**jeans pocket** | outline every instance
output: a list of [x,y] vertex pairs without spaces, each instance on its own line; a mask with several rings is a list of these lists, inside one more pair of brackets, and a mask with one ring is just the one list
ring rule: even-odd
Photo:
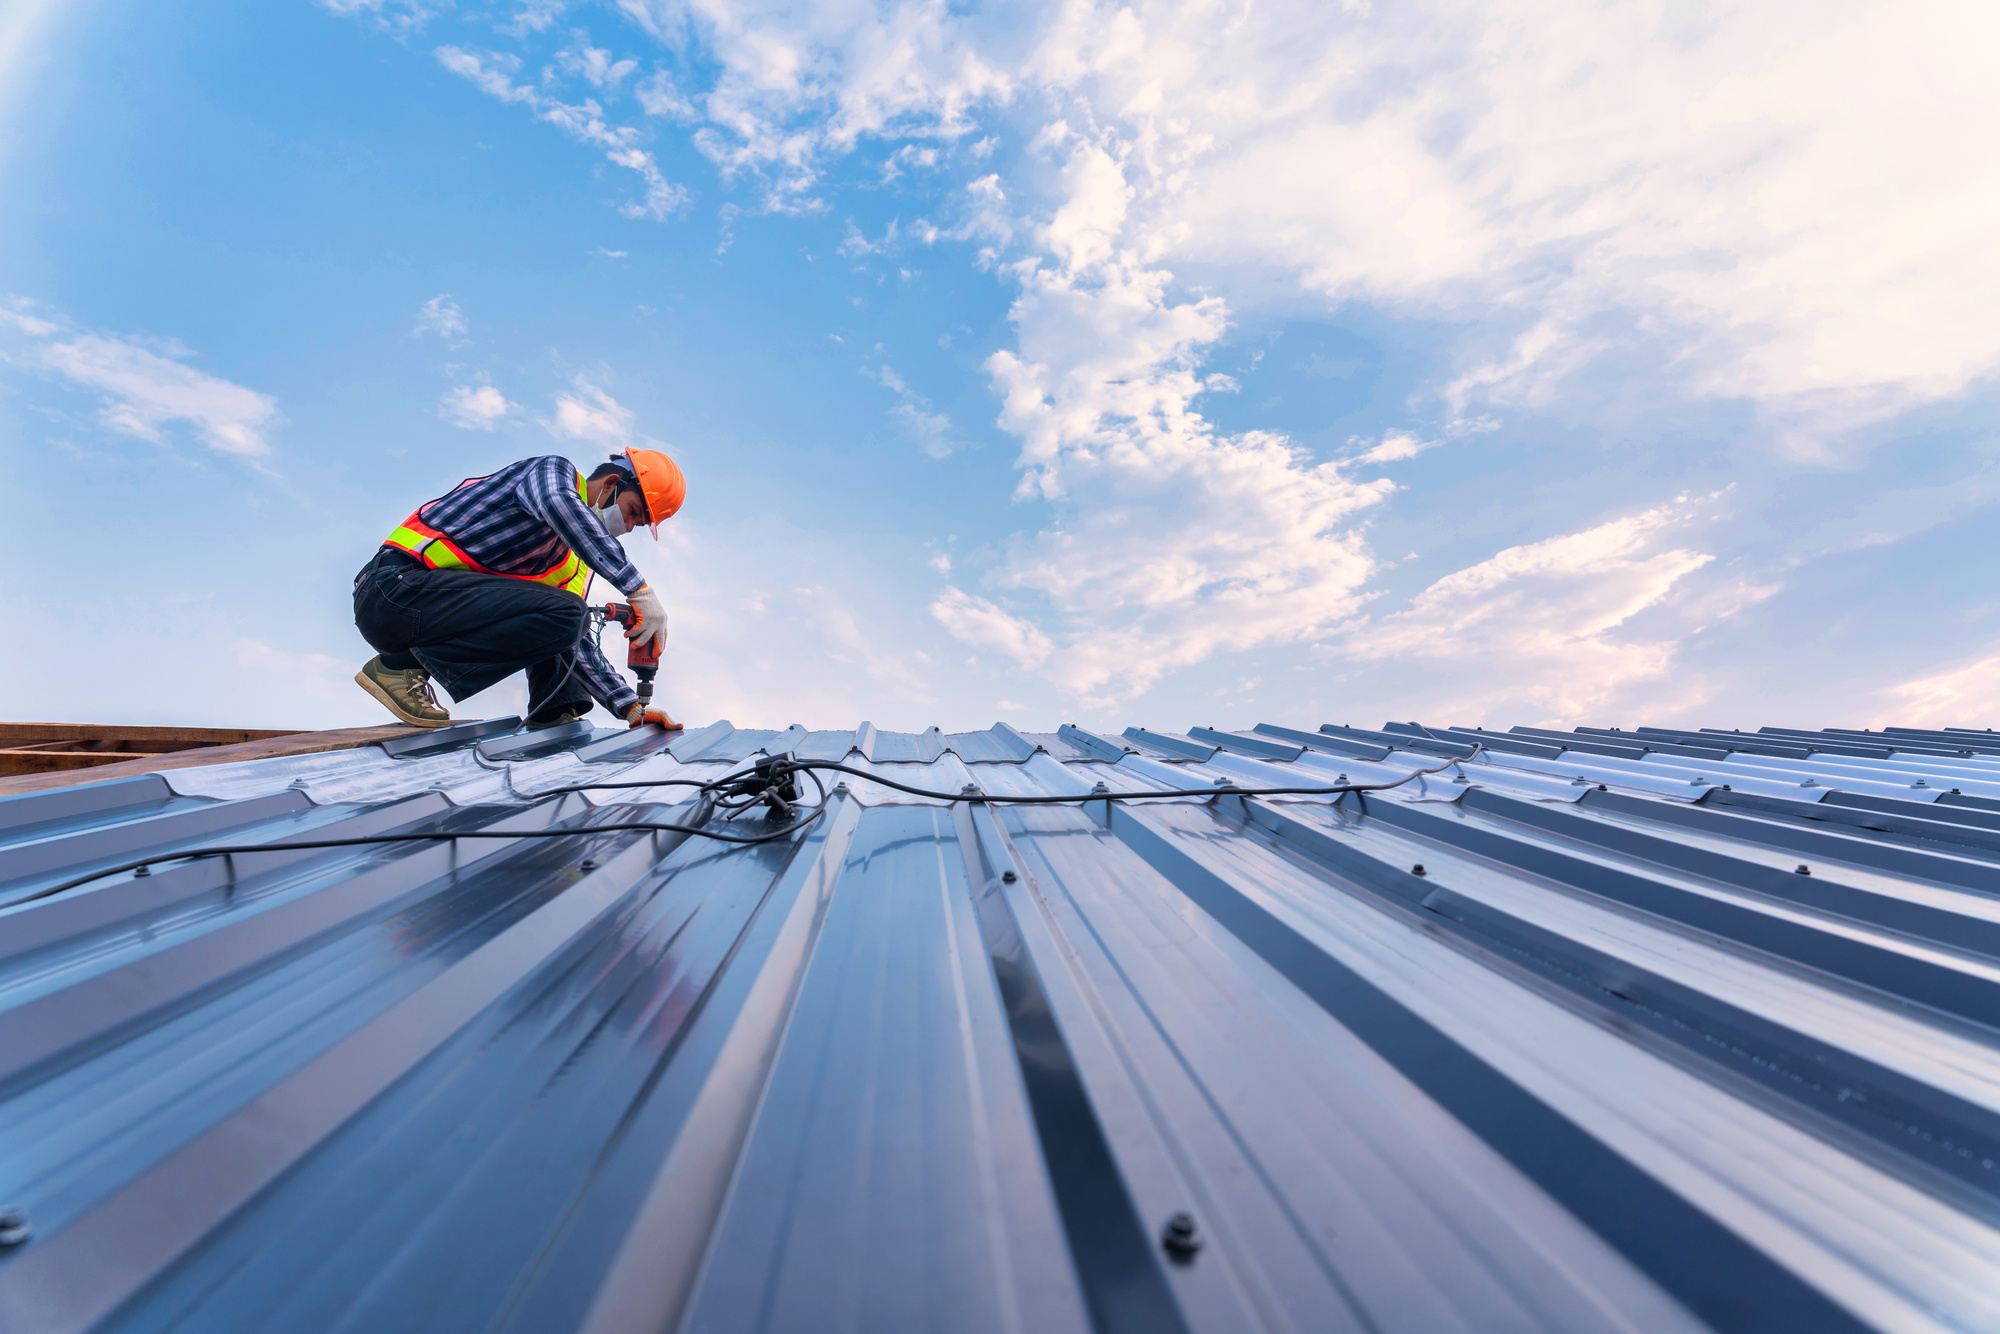
[[424,588],[424,576],[429,572],[410,568],[398,568],[378,572],[375,581],[376,596],[386,603],[414,616],[420,610]]

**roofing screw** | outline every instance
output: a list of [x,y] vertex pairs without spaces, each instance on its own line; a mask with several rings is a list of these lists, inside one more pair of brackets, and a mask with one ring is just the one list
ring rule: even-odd
[[29,1240],[32,1234],[32,1229],[25,1213],[18,1209],[8,1209],[0,1212],[0,1248],[10,1248],[18,1246]]
[[1808,865],[1801,863],[1796,868],[1795,873],[1802,875],[1810,875],[1811,873]]
[[1337,781],[1341,783],[1346,783],[1350,781],[1348,774],[1342,772],[1337,776]]
[[1161,1244],[1173,1261],[1178,1264],[1189,1264],[1203,1244],[1203,1240],[1191,1215],[1185,1212],[1176,1212],[1168,1221],[1161,1235]]
[[1108,795],[1110,790],[1107,784],[1102,781],[1098,781],[1091,790],[1094,795],[1103,794]]
[[134,869],[134,878],[144,878],[150,876],[150,870],[148,866],[142,865]]
[[1413,864],[1411,873],[1416,876],[1423,877],[1427,875],[1425,868],[1421,863]]
[[1926,780],[1922,778],[1918,778],[1910,785],[1912,788],[1921,789],[1929,787]]
[[1608,791],[1608,785],[1604,783],[1598,783],[1596,790],[1603,791]]
[[1003,871],[1001,878],[1002,882],[1008,884],[1016,883],[1018,878],[1016,872],[1010,869]]
[[598,864],[596,860],[589,858],[585,858],[580,864],[579,869],[586,872],[593,871],[598,868]]
[[976,784],[972,783],[968,783],[961,788],[961,795],[978,795],[980,790]]

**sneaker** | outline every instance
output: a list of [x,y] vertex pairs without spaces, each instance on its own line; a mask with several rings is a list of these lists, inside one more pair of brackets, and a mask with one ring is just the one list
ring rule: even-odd
[[525,724],[526,730],[542,730],[567,724],[581,719],[588,715],[594,706],[590,701],[558,705],[553,711],[545,711],[530,715]]
[[378,655],[364,665],[354,679],[404,723],[421,728],[443,727],[451,723],[450,715],[435,699],[428,674],[419,669],[395,670],[386,668]]

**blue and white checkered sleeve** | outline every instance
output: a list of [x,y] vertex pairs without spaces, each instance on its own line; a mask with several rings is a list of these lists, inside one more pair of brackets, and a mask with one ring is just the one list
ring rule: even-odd
[[638,700],[636,692],[608,662],[594,635],[586,634],[579,645],[577,669],[585,687],[594,699],[622,719],[626,713]]
[[629,596],[646,582],[578,494],[578,469],[568,460],[559,456],[545,456],[523,471],[515,492],[522,506],[551,527],[558,535],[595,573]]

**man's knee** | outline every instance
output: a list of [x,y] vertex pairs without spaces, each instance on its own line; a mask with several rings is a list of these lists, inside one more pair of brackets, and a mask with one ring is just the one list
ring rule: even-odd
[[537,600],[534,606],[518,617],[517,624],[524,646],[542,650],[533,656],[558,653],[575,645],[582,638],[588,618],[587,606],[582,599],[560,590],[550,589],[550,598]]

